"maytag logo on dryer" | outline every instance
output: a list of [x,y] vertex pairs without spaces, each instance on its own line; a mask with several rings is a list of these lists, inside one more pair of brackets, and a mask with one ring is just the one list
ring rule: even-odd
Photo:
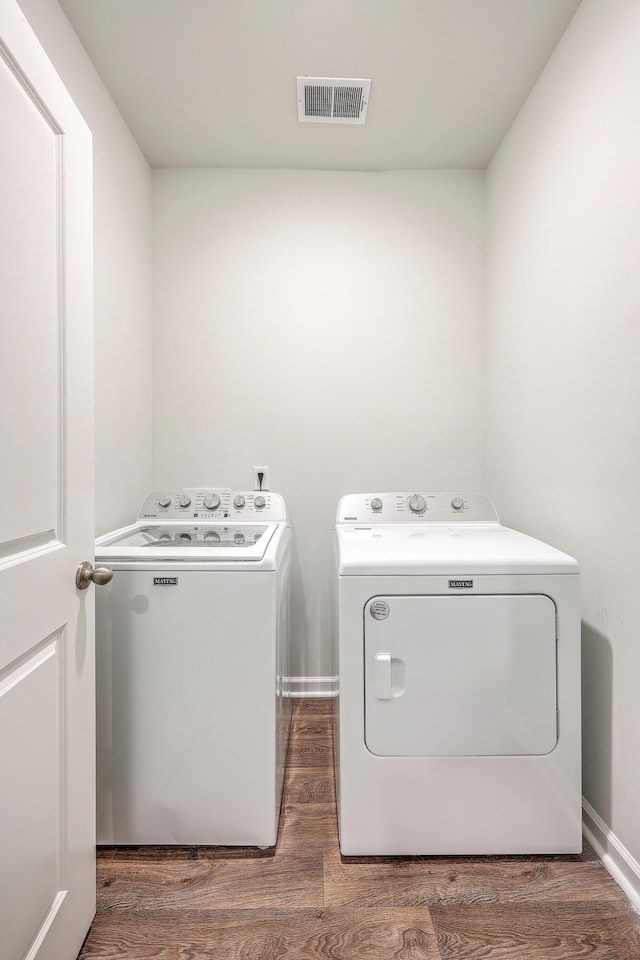
[[178,586],[178,577],[153,577],[153,585],[170,586]]
[[473,589],[474,584],[472,579],[448,579],[448,589]]

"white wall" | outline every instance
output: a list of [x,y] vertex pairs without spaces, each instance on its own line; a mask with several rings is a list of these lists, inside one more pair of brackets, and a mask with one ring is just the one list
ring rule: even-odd
[[130,522],[151,486],[151,225],[152,213],[150,169],[56,0],[20,0],[21,9],[92,131],[94,158],[94,252],[96,449],[96,528],[98,534]]
[[635,0],[585,0],[488,171],[488,489],[504,522],[544,538],[577,557],[582,569],[583,616],[584,796],[635,859],[640,861],[640,696],[640,591],[637,584],[640,531],[640,115],[640,4]]
[[483,174],[477,171],[388,173],[384,174],[283,171],[174,170],[154,172],[154,479],[156,487],[208,484],[250,487],[252,464],[268,464],[273,488],[286,496],[296,539],[294,626],[297,646],[292,673],[299,676],[331,676],[329,586],[332,570],[331,543],[338,497],[347,492],[371,490],[483,488],[484,402]]

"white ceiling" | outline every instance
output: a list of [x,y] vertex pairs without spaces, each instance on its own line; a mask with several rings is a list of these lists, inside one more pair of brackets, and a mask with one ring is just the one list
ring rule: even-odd
[[[482,168],[486,167],[575,12],[580,0],[59,0],[144,153],[153,167],[270,167],[333,169]],[[367,122],[364,126],[299,123],[297,119],[296,75],[372,78]]]

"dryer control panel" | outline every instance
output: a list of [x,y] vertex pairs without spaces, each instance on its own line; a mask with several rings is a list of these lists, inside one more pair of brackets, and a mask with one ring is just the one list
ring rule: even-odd
[[467,522],[498,522],[499,518],[491,501],[486,495],[479,493],[443,492],[435,493],[410,491],[402,493],[349,494],[341,498],[338,506],[337,523],[360,523],[373,524],[437,522],[444,523]]
[[255,523],[257,519],[261,521],[286,521],[286,508],[282,495],[269,491],[262,492],[250,491],[233,491],[227,488],[186,488],[178,491],[162,491],[149,494],[145,500],[138,515],[138,520],[180,521],[185,522],[195,521],[231,519],[235,522],[244,521]]

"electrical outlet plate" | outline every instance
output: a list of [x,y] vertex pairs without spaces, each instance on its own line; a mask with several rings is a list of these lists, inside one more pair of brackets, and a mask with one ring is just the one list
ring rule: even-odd
[[[269,478],[269,466],[253,466],[253,489],[256,491],[265,491],[270,489]],[[260,480],[260,475],[262,475],[262,483]]]

